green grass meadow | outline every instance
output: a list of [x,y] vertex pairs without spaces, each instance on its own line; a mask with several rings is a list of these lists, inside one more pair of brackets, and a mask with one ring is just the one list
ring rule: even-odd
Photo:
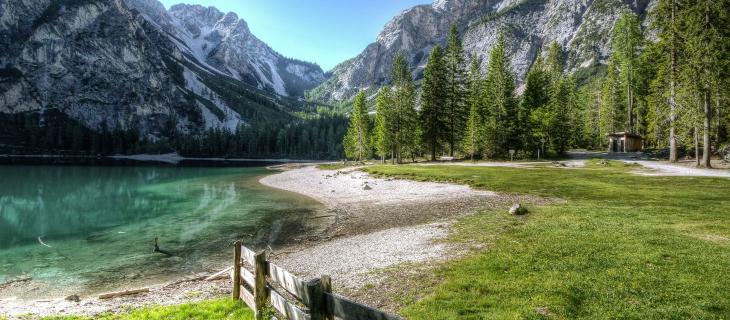
[[94,317],[73,316],[61,317],[48,317],[42,319],[44,320],[89,320],[93,319],[97,320],[198,320],[209,319],[254,320],[253,312],[241,301],[235,301],[230,298],[219,298],[221,299],[211,300],[195,303],[172,306],[163,306],[149,307],[132,310],[126,313],[106,314],[101,314]]
[[404,308],[401,313],[409,319],[730,319],[730,180],[718,178],[678,177],[645,177],[629,173],[634,167],[616,161],[604,166],[592,160],[585,169],[570,169],[546,167],[537,169],[451,166],[376,166],[365,169],[371,173],[418,180],[445,181],[468,184],[476,188],[506,193],[525,194],[561,199],[540,207],[528,208],[532,211],[525,217],[510,216],[506,209],[469,216],[459,221],[449,241],[481,244],[483,248],[456,261],[446,263],[435,272],[442,281],[426,298]]
[[[478,167],[459,166],[379,165],[363,169],[373,174],[426,181],[441,181],[467,184],[476,188],[504,193],[539,196],[551,199],[544,205],[528,208],[531,212],[523,217],[507,214],[507,207],[483,212],[459,219],[447,241],[470,250],[469,254],[440,265],[429,278],[438,284],[426,288],[424,299],[409,299],[408,294],[392,298],[407,302],[400,313],[410,319],[730,319],[730,179],[695,177],[650,177],[631,174],[636,167],[618,161],[606,164],[590,160],[586,168],[574,169],[546,167],[534,168]],[[253,319],[253,313],[240,302],[222,299],[168,307],[149,307],[118,314],[105,314],[93,318],[109,320],[157,319]],[[79,320],[92,319],[83,317],[52,317],[48,320]]]

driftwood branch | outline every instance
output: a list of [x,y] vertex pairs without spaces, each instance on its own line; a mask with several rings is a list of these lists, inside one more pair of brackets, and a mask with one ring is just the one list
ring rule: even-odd
[[106,293],[98,295],[98,299],[109,299],[121,296],[132,295],[136,294],[149,292],[151,290],[147,287],[144,288],[127,290],[115,292]]
[[26,277],[22,277],[9,280],[3,283],[0,283],[0,288],[3,288],[15,283],[25,282],[33,280],[32,279],[32,277],[28,276]]
[[209,281],[221,279],[228,277],[228,275],[229,271],[233,269],[233,266],[230,266],[224,269],[209,276],[204,279],[205,281]]
[[37,239],[40,244],[49,248],[53,248],[51,246],[43,242],[42,237],[43,236],[39,236]]
[[170,256],[174,256],[174,254],[170,252],[160,249],[158,245],[158,237],[155,237],[154,242],[154,248],[153,252],[160,253]]

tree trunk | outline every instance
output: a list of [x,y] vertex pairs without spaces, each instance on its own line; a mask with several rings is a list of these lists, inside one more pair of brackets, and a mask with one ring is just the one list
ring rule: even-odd
[[709,92],[705,89],[704,96],[704,112],[703,135],[703,149],[702,166],[709,168],[711,167],[711,163],[710,154],[711,151],[710,126],[712,114],[709,98]]
[[[703,98],[703,109],[704,113],[703,130],[703,151],[702,166],[709,168],[711,167],[710,154],[711,149],[710,132],[711,131],[710,126],[712,116],[710,102],[710,84],[708,83],[709,79],[705,79],[705,88]],[[709,1],[705,1],[705,34],[708,32],[707,28],[709,25]],[[712,73],[705,63],[705,72],[708,77]]]
[[700,166],[700,162],[699,139],[699,135],[698,128],[696,125],[693,130],[694,138],[695,156],[696,166]]
[[670,95],[669,99],[670,109],[670,132],[669,136],[670,144],[670,150],[669,161],[674,163],[678,162],[676,130],[675,125],[677,119],[676,110],[676,85],[675,81],[676,73],[676,49],[675,34],[676,30],[674,30],[675,16],[675,5],[674,0],[672,0],[672,11],[671,15],[672,35],[672,39],[670,53],[671,64],[670,71]]
[[722,127],[722,122],[721,104],[721,100],[719,91],[719,85],[717,85],[717,87],[715,91],[715,99],[716,109],[715,107],[716,115],[716,137],[715,142],[718,146],[722,140],[722,133],[721,135]]

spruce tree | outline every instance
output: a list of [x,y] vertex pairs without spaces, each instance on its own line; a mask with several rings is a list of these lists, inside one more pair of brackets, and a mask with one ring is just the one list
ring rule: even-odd
[[654,67],[654,77],[651,81],[648,99],[651,119],[648,130],[658,147],[662,145],[659,141],[663,138],[668,141],[669,151],[669,162],[678,162],[678,121],[680,109],[677,103],[677,92],[680,85],[679,68],[682,62],[683,42],[681,32],[682,26],[683,9],[678,0],[664,0],[658,2],[656,7],[652,14],[652,27],[657,31],[658,41],[654,46],[659,55],[653,59]]
[[730,6],[730,0],[718,0],[716,1],[705,1],[691,2],[688,17],[689,22],[686,29],[687,50],[690,67],[696,70],[698,88],[701,92],[701,102],[699,108],[701,114],[702,142],[703,148],[701,166],[711,167],[710,158],[711,149],[712,123],[714,114],[713,107],[721,108],[720,99],[723,90],[727,90],[723,84],[728,76],[727,70],[728,58],[728,42],[730,42],[730,32],[728,28],[730,21],[728,13]]
[[469,154],[472,161],[479,148],[484,129],[483,124],[481,101],[480,99],[482,82],[479,61],[475,54],[471,56],[471,65],[469,75],[469,82],[468,103],[470,107],[463,139],[462,140],[462,148],[465,153]]
[[639,19],[637,15],[630,12],[624,12],[616,23],[613,30],[612,46],[614,51],[613,56],[618,66],[622,84],[624,89],[625,107],[627,118],[625,129],[627,132],[634,133],[637,126],[635,104],[637,100],[636,94],[638,61],[639,53],[643,41]]
[[382,161],[385,162],[385,158],[390,154],[393,147],[392,112],[393,110],[392,93],[389,86],[384,86],[379,92],[376,101],[376,106],[375,123],[373,133],[373,144],[377,155],[381,157]]
[[549,48],[545,65],[545,70],[550,78],[550,81],[554,83],[558,81],[563,76],[563,72],[565,65],[562,49],[558,43],[554,41]]
[[445,107],[447,131],[447,141],[449,145],[449,153],[453,158],[457,143],[458,143],[463,132],[468,110],[466,98],[467,86],[467,75],[463,49],[457,26],[452,23],[448,38],[445,57],[446,73],[446,96]]
[[[367,114],[367,105],[366,105],[364,92],[361,91],[355,96],[353,108],[347,133],[344,139],[345,152],[347,157],[358,161],[362,161],[366,159],[370,156],[370,150],[368,128],[369,122]],[[306,146],[311,144],[307,141],[309,136],[306,130],[303,134]]]
[[401,164],[404,155],[410,155],[413,157],[417,151],[417,143],[418,125],[417,121],[418,115],[415,108],[415,86],[411,72],[405,58],[402,54],[398,54],[395,59],[393,69],[392,81],[393,89],[392,88],[393,106],[392,120],[393,128],[393,148],[394,160]]
[[519,147],[519,130],[517,120],[517,108],[515,99],[513,95],[515,87],[514,78],[506,54],[506,44],[504,35],[500,35],[490,54],[488,70],[483,93],[483,103],[487,108],[489,116],[486,122],[486,147],[489,156],[506,156],[507,149]]
[[570,77],[562,77],[555,84],[551,86],[550,93],[549,106],[552,116],[549,133],[551,146],[558,154],[562,154],[571,146],[571,138],[577,135],[574,132],[577,127],[576,119],[572,117],[579,113],[576,109],[576,88],[574,80]]
[[607,68],[607,73],[603,82],[602,95],[602,105],[600,121],[603,132],[614,133],[623,130],[626,121],[623,100],[619,71],[613,58],[610,58]]
[[525,90],[522,96],[519,113],[520,125],[531,129],[529,132],[525,132],[523,139],[525,146],[532,150],[539,149],[543,153],[541,140],[548,140],[549,129],[552,122],[552,115],[546,110],[549,99],[549,94],[550,78],[545,68],[542,58],[538,58],[528,73],[525,80]]
[[431,52],[424,73],[424,77],[422,85],[421,106],[419,117],[421,139],[430,154],[431,161],[435,161],[437,151],[446,131],[444,120],[446,115],[444,110],[446,98],[446,92],[445,88],[446,84],[446,75],[443,57],[443,52],[440,46],[436,46]]

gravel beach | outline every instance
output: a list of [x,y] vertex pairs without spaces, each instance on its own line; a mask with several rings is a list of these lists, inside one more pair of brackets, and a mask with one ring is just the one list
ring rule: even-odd
[[[441,240],[448,236],[450,224],[458,217],[474,213],[480,209],[508,206],[512,201],[517,201],[514,197],[474,190],[467,186],[450,184],[376,178],[354,168],[339,170],[322,170],[313,165],[285,165],[278,168],[281,172],[264,177],[260,181],[263,185],[304,195],[321,202],[326,207],[317,218],[320,229],[312,234],[303,234],[291,245],[274,249],[269,258],[300,277],[307,279],[327,274],[331,276],[335,290],[350,289],[376,285],[382,280],[375,271],[405,263],[433,262],[444,260],[450,245]],[[109,311],[113,312],[152,304],[179,304],[229,294],[229,280],[204,281],[200,279],[150,287],[150,293],[99,301],[96,297],[82,297],[80,302],[68,301],[62,298],[33,302],[9,300],[0,301],[0,315],[16,316],[20,315],[83,314],[91,315]]]

